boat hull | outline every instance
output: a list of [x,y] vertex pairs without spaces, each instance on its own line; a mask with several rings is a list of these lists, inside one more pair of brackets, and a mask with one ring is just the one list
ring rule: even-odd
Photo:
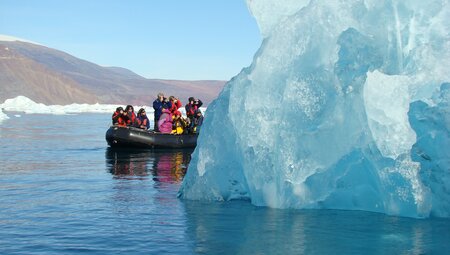
[[131,127],[127,127],[111,126],[107,131],[105,137],[107,142],[109,146],[114,147],[123,147],[146,148],[192,148],[196,146],[198,134],[184,134],[180,135],[170,134],[164,134],[157,132],[149,131]]

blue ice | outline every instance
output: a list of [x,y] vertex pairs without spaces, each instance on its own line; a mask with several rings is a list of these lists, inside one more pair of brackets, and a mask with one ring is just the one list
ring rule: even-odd
[[408,217],[450,217],[450,71],[450,2],[446,0],[352,0],[320,1],[274,0],[248,1],[250,12],[256,19],[264,39],[251,64],[227,83],[220,95],[208,108],[198,144],[179,193],[182,198],[198,200],[218,200],[249,199],[254,205],[278,208],[315,208],[364,210]]

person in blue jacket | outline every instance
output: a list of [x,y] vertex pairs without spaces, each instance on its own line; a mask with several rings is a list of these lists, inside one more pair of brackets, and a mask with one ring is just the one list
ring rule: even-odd
[[164,97],[164,94],[162,93],[158,93],[157,98],[153,103],[154,115],[154,131],[159,131],[158,124],[158,122],[162,113],[163,106],[167,106],[165,107],[169,109],[173,106],[172,105],[168,99]]
[[146,114],[146,112],[144,108],[141,108],[138,112],[136,119],[136,127],[146,130],[149,129],[150,125],[150,122]]

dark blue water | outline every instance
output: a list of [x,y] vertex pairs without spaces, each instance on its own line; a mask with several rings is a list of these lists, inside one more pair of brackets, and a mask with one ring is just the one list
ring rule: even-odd
[[355,211],[320,210],[278,210],[253,206],[244,200],[222,203],[179,200],[176,195],[189,163],[191,151],[121,151],[109,149],[103,137],[110,121],[110,114],[82,114],[68,116],[32,115],[14,116],[0,124],[0,254],[236,254],[450,254],[450,219],[431,219],[421,220],[386,216],[379,214]]

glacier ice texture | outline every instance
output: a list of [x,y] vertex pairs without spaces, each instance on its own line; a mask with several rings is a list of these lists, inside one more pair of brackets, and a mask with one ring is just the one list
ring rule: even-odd
[[179,192],[181,198],[197,200],[216,200],[249,199],[254,205],[278,208],[297,208],[366,210],[394,215],[421,218],[430,217],[450,217],[450,9],[449,0],[379,0],[293,1],[247,0],[250,11],[256,18],[263,37],[262,45],[256,53],[252,64],[228,82],[218,98],[209,106],[198,144]]

